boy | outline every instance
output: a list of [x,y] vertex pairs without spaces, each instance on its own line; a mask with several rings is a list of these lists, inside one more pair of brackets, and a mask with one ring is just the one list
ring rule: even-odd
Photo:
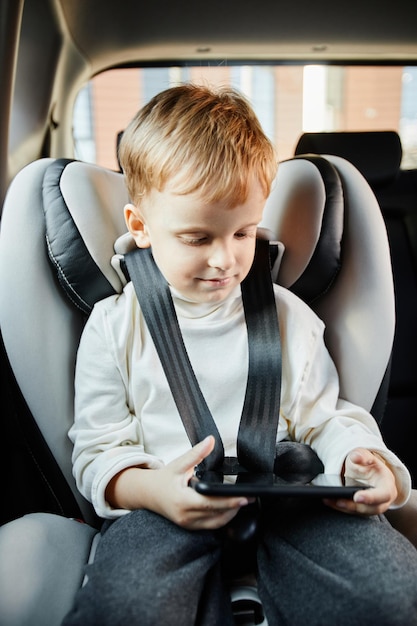
[[[76,419],[70,435],[74,443],[74,471],[80,491],[93,502],[98,515],[106,519],[94,563],[88,568],[88,584],[80,591],[65,624],[131,624],[232,625],[231,605],[222,580],[223,529],[250,500],[246,498],[203,497],[187,485],[195,467],[210,454],[214,444],[211,436],[191,448],[131,283],[119,295],[97,304],[85,328],[78,355],[76,379]],[[257,226],[276,171],[276,157],[251,108],[238,93],[185,85],[160,93],[139,112],[125,132],[120,147],[120,158],[132,203],[125,207],[126,224],[138,248],[151,247],[156,264],[169,284],[187,351],[201,388],[219,430],[227,456],[236,456],[236,442],[247,379],[247,338],[240,287],[254,259]],[[392,506],[402,506],[410,495],[410,476],[399,460],[386,448],[369,413],[338,398],[337,374],[323,343],[323,325],[305,305],[285,289],[274,288],[282,338],[282,393],[277,442],[287,437],[311,445],[328,471],[367,480],[375,487],[357,492],[354,499],[314,504],[285,502],[263,503],[258,555],[258,587],[270,625],[417,624],[417,552],[379,515]]]

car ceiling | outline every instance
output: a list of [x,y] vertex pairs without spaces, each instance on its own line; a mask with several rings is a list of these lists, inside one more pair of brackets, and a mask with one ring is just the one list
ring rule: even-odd
[[58,0],[67,29],[79,51],[95,65],[101,65],[112,49],[112,59],[120,63],[136,59],[149,60],[181,58],[255,58],[302,59],[373,58],[392,59],[417,57],[417,2],[413,0],[400,0],[384,4],[377,0],[336,2],[332,0],[292,0],[212,0],[206,3],[195,0],[154,0],[150,1],[124,0],[118,2],[103,0]]

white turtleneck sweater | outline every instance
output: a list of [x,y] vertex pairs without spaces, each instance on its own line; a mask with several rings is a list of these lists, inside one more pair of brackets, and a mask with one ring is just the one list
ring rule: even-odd
[[[190,445],[136,297],[132,284],[128,283],[121,295],[108,298],[96,304],[85,327],[78,353],[76,373],[75,422],[69,433],[74,445],[73,457],[74,473],[79,490],[93,505],[98,515],[105,518],[118,517],[128,511],[111,508],[105,499],[105,490],[112,477],[127,467],[141,465],[154,470],[184,453]],[[377,451],[387,460],[396,476],[399,495],[396,504],[402,505],[410,495],[410,474],[395,455],[386,449],[374,419],[363,409],[340,399],[337,372],[324,344],[322,323],[304,303],[285,289],[275,286],[282,345],[282,383],[280,416],[277,442],[287,437],[311,445],[323,462],[327,473],[340,474],[345,457],[353,448],[362,447]],[[237,288],[223,303],[201,304],[188,301],[172,289],[174,303],[187,351],[202,391],[222,438],[226,456],[236,456],[236,441],[247,381],[248,359],[247,333],[240,288]]]

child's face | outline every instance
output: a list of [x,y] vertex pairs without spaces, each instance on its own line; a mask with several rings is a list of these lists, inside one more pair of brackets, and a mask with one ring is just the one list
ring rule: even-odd
[[149,195],[141,212],[131,204],[125,208],[126,221],[138,247],[152,247],[153,255],[159,268],[171,286],[178,290],[185,297],[196,302],[222,302],[248,274],[254,258],[257,225],[261,220],[263,208],[266,200],[262,187],[257,181],[250,185],[247,201],[233,208],[225,208],[221,201],[207,204],[198,194],[176,195],[168,186],[161,192],[154,190]]

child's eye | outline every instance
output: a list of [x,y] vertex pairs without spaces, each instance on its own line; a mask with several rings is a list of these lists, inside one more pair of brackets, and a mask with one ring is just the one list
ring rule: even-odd
[[183,243],[187,245],[194,246],[200,245],[206,242],[208,238],[204,237],[187,237],[183,236],[182,239]]

